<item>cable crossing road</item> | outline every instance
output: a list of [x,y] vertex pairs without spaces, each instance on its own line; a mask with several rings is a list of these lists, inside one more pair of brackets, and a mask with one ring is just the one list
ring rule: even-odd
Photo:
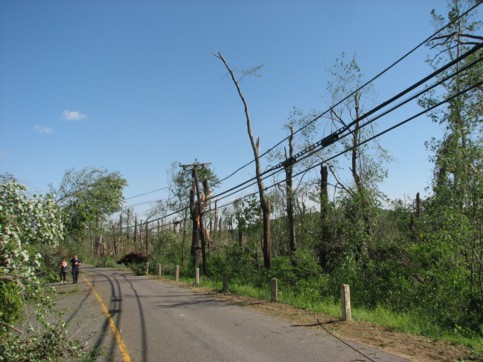
[[195,292],[153,277],[137,276],[131,272],[105,268],[98,268],[83,266],[79,283],[58,286],[58,306],[69,326],[72,335],[87,343],[88,349],[99,350],[98,361],[186,361],[195,360],[199,362],[230,361],[245,362],[344,361],[406,361],[402,358],[377,349],[350,342],[350,346],[335,338],[321,329],[294,326],[290,322],[267,315],[252,308],[225,301],[210,295]]

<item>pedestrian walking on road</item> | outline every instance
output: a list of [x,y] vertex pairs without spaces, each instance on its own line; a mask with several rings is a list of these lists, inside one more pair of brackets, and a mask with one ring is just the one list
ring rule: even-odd
[[60,264],[60,283],[61,285],[66,283],[67,265],[67,263],[65,259],[62,259],[61,263]]
[[78,276],[79,272],[80,264],[81,263],[76,254],[70,261],[72,269],[73,282],[74,284],[77,283]]

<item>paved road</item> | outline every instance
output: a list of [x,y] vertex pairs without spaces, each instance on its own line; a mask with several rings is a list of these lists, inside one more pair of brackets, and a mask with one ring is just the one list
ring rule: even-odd
[[250,308],[215,299],[211,296],[190,291],[150,277],[136,276],[129,272],[105,268],[83,267],[79,283],[57,287],[59,294],[59,308],[64,312],[64,318],[70,322],[70,330],[88,344],[90,348],[101,348],[100,361],[219,361],[256,362],[275,361],[279,362],[312,361],[404,361],[399,357],[390,355],[381,351],[350,342],[362,355],[323,331],[291,325],[288,321],[277,319]]

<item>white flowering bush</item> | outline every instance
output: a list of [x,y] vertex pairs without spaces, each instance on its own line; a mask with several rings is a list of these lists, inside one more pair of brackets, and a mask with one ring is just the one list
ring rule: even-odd
[[57,245],[62,238],[63,232],[61,213],[54,200],[53,195],[28,195],[26,187],[13,180],[0,185],[0,278],[7,276],[19,283],[31,283],[36,281],[36,277],[40,264],[41,255],[38,251],[44,245]]
[[[66,325],[64,321],[55,322],[49,321],[47,309],[52,304],[47,292],[38,276],[40,272],[42,255],[47,249],[57,246],[63,237],[63,226],[60,211],[54,200],[53,195],[29,195],[26,187],[13,180],[4,181],[0,178],[0,361],[55,361],[64,359],[75,360],[85,357],[77,341],[68,339]],[[13,325],[20,320],[28,302],[33,315],[28,318],[27,329],[23,331]]]

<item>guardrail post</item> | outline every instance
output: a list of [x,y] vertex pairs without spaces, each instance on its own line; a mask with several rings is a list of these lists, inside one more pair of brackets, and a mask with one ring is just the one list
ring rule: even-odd
[[278,300],[278,282],[276,278],[272,278],[271,281],[271,302],[277,302]]
[[350,291],[350,286],[344,283],[341,287],[342,312],[342,320],[344,321],[348,321],[352,320],[351,306]]

